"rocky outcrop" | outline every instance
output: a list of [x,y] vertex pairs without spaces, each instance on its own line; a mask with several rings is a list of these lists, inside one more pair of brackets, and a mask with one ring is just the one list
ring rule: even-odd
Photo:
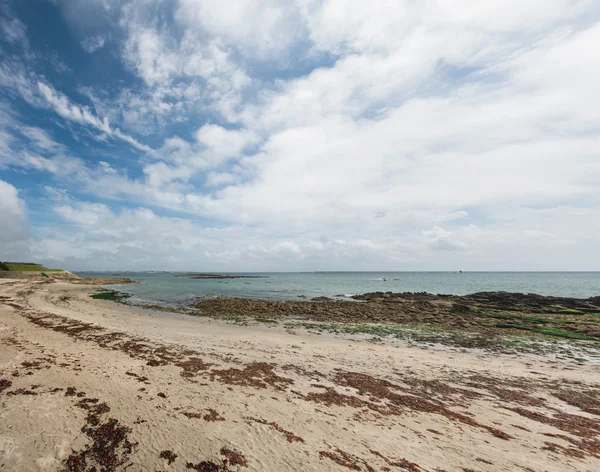
[[136,281],[129,278],[79,278],[68,281],[71,283],[86,285],[113,285],[130,284],[137,283]]
[[586,299],[578,299],[500,292],[483,292],[465,296],[445,295],[435,295],[424,293],[407,293],[375,292],[352,297],[357,301],[337,301],[321,297],[307,301],[273,301],[232,298],[200,299],[192,303],[191,307],[198,310],[199,314],[223,318],[235,318],[239,317],[280,319],[293,318],[327,322],[356,323],[389,323],[430,325],[462,330],[469,330],[492,334],[501,330],[516,333],[530,332],[545,335],[584,340],[600,340],[600,305],[597,297]]
[[475,307],[479,308],[533,312],[566,312],[570,311],[593,312],[600,312],[600,296],[583,299],[563,297],[546,296],[534,294],[528,294],[496,291],[494,292],[479,292],[464,296],[440,294],[436,295],[423,292],[403,292],[399,293],[387,292],[373,292],[352,296],[355,300],[390,303],[415,303],[424,301],[435,304],[451,303],[455,312],[466,311]]

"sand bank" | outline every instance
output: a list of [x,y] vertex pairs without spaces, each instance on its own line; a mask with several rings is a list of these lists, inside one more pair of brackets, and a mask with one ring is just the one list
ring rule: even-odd
[[460,348],[401,347],[267,326],[237,326],[218,320],[142,310],[88,297],[94,288],[74,284],[2,279],[0,285],[0,469],[26,471],[89,470],[166,471],[439,471],[594,471],[600,469],[600,412],[598,408],[600,369],[596,361],[541,355],[507,355]]

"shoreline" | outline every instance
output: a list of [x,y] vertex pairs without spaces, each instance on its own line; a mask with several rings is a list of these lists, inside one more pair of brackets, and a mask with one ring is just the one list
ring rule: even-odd
[[353,296],[351,300],[338,300],[322,297],[299,301],[279,301],[250,298],[219,297],[211,298],[197,298],[177,304],[162,304],[118,297],[112,297],[123,304],[161,311],[173,311],[201,317],[210,317],[247,325],[255,321],[294,328],[311,327],[319,331],[372,334],[386,337],[407,338],[411,331],[421,332],[416,338],[421,341],[441,341],[456,346],[503,350],[509,344],[515,348],[531,346],[538,342],[564,341],[586,346],[591,350],[600,350],[600,296],[583,299],[502,292],[480,292],[464,296],[417,293],[376,292]]
[[[600,363],[540,354],[504,354],[449,346],[440,351],[421,341],[412,346],[394,346],[368,338],[341,336],[328,331],[316,336],[309,330],[256,322],[248,325],[173,312],[156,312],[90,297],[97,289],[80,285],[4,279],[0,281],[0,415],[0,463],[8,470],[63,470],[67,464],[101,465],[102,457],[111,459],[108,470],[336,471],[407,470],[415,471],[504,470],[592,471],[600,468],[600,410]],[[101,439],[106,430],[121,440],[110,446]]]

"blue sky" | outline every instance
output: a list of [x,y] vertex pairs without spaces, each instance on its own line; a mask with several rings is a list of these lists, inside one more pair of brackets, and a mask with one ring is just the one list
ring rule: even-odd
[[262,270],[600,270],[600,91],[600,59],[595,51],[600,43],[600,6],[589,0],[453,1],[369,3],[350,0],[241,0],[232,5],[214,0],[25,0],[0,2],[0,220],[0,259],[28,259],[71,269]]

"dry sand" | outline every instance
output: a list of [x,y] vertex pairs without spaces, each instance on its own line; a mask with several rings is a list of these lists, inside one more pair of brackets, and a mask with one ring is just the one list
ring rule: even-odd
[[314,471],[600,471],[600,408],[596,401],[600,384],[600,366],[594,361],[559,360],[545,356],[486,354],[479,351],[394,346],[302,333],[296,335],[264,326],[237,326],[214,320],[164,313],[154,313],[88,297],[93,288],[72,284],[2,279],[0,283],[0,470],[5,471],[229,471]]

